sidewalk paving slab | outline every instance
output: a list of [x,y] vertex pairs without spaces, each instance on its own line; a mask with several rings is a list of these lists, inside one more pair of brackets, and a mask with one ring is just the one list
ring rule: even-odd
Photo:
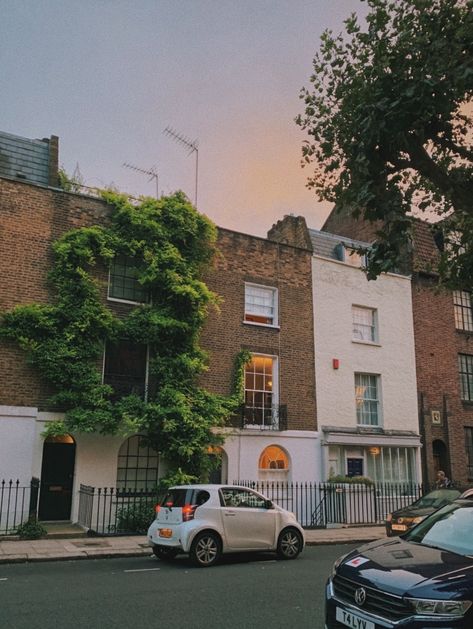
[[[0,542],[0,564],[42,561],[53,561],[119,557],[148,556],[153,555],[145,535],[136,536],[110,537],[95,537],[61,538],[33,540],[8,539]],[[368,526],[364,527],[348,527],[328,529],[305,530],[307,546],[334,544],[361,544],[383,538],[387,540],[384,526]]]

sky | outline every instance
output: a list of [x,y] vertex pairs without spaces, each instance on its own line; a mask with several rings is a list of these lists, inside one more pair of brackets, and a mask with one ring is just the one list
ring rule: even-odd
[[[169,194],[180,188],[195,202],[196,160],[198,156],[197,208],[222,227],[263,237],[273,224],[287,214],[304,215],[310,228],[320,228],[331,208],[328,203],[320,203],[305,185],[311,170],[300,167],[302,141],[307,137],[293,120],[304,109],[299,97],[302,86],[308,86],[314,56],[324,29],[329,28],[337,33],[343,30],[343,20],[354,11],[363,16],[367,6],[360,0],[80,0],[0,0],[0,130],[32,139],[59,135],[59,163],[70,175],[78,168],[86,186],[113,186],[132,195],[157,195],[156,179],[126,167],[125,163],[147,171],[157,171],[159,194]],[[163,133],[169,127],[189,141],[198,141],[198,155]]]

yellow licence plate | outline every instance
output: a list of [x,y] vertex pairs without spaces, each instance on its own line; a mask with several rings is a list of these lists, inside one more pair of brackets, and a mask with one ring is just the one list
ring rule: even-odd
[[408,527],[406,525],[402,525],[394,524],[392,526],[392,530],[397,531],[406,531]]
[[172,529],[166,528],[162,528],[164,529],[159,529],[159,537],[166,538],[171,538],[172,536]]

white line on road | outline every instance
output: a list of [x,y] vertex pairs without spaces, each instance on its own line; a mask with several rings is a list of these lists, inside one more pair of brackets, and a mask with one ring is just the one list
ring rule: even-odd
[[159,568],[151,568],[149,569],[136,569],[124,570],[125,573],[144,572],[149,571],[158,571],[161,569]]

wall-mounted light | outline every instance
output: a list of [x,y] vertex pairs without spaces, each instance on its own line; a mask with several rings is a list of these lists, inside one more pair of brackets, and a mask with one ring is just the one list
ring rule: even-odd
[[378,447],[373,447],[369,448],[369,453],[373,455],[379,455],[380,453],[380,448]]

